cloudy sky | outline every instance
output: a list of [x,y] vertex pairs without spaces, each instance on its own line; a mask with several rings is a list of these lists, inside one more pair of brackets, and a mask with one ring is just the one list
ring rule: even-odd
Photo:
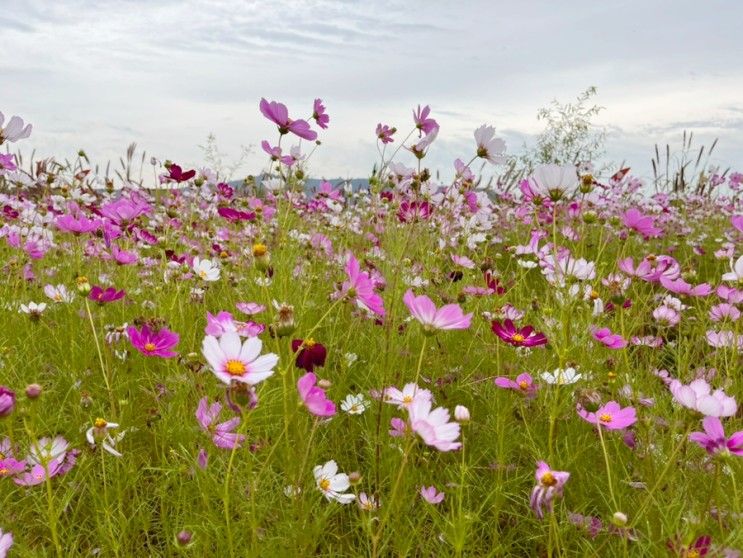
[[[275,129],[258,113],[260,97],[284,101],[295,118],[308,116],[315,96],[325,100],[332,121],[309,168],[314,176],[367,176],[377,156],[374,129],[379,121],[407,130],[411,125],[411,107],[429,103],[442,128],[431,152],[431,163],[447,172],[456,157],[467,157],[473,150],[472,130],[484,122],[494,125],[515,154],[541,130],[535,112],[554,98],[567,101],[592,84],[599,88],[598,102],[606,108],[598,121],[609,130],[607,147],[614,161],[628,160],[639,172],[647,175],[654,142],[679,147],[682,129],[693,130],[702,142],[720,138],[715,164],[743,167],[743,59],[740,55],[743,3],[736,0],[521,1],[481,0],[454,2],[447,0],[317,0],[255,2],[247,0],[0,0],[0,112],[20,115],[35,125],[32,137],[23,144],[24,152],[35,147],[40,155],[70,156],[83,147],[95,163],[118,158],[133,140],[150,154],[194,166],[204,162],[199,147],[211,131],[228,159],[237,155],[241,145],[259,146],[261,139],[275,139]],[[244,172],[258,172],[266,160],[256,149]]]

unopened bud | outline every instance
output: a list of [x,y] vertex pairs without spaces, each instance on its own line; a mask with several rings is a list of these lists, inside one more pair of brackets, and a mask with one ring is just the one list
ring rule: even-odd
[[26,396],[30,399],[37,399],[41,395],[43,390],[42,386],[36,383],[28,385],[25,390]]

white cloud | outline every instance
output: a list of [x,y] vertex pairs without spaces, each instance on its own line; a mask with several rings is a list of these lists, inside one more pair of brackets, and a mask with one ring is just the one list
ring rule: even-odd
[[[743,149],[741,127],[743,62],[736,53],[743,4],[716,0],[702,5],[692,0],[653,4],[637,0],[609,3],[590,1],[474,2],[344,1],[340,0],[252,2],[232,0],[132,0],[126,1],[34,0],[3,11],[0,68],[1,111],[21,115],[35,126],[29,145],[45,155],[69,156],[83,146],[94,161],[116,160],[132,140],[159,157],[194,165],[203,162],[198,146],[213,131],[224,151],[237,153],[239,145],[274,138],[275,130],[256,110],[261,96],[287,103],[292,114],[306,118],[315,96],[326,100],[332,127],[321,135],[324,144],[312,158],[312,171],[318,175],[365,176],[376,159],[373,129],[379,120],[397,126],[403,135],[411,124],[410,109],[419,103],[429,103],[443,128],[430,156],[447,173],[454,158],[468,156],[474,128],[486,121],[503,131],[512,152],[539,129],[535,110],[555,98],[568,101],[589,84],[599,86],[599,102],[607,107],[600,120],[611,127],[609,154],[615,161],[625,159],[647,176],[653,144],[680,138],[682,128],[694,128],[701,141],[720,135],[719,162],[735,164]],[[249,169],[256,172],[265,161],[258,150]]]

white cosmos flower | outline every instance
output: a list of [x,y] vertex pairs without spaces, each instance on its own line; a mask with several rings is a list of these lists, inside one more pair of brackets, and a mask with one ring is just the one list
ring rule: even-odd
[[564,369],[557,368],[552,372],[548,372],[546,371],[541,373],[541,378],[547,383],[553,385],[567,385],[575,383],[583,377],[574,367],[569,367]]
[[47,306],[46,303],[39,303],[31,302],[27,305],[23,304],[20,305],[20,312],[33,316],[39,316],[43,313]]
[[344,492],[350,488],[350,481],[348,475],[344,473],[338,473],[338,467],[335,461],[331,460],[322,465],[315,466],[313,472],[316,482],[318,488],[329,501],[334,500],[342,504],[349,504],[355,500],[355,494]]
[[365,399],[364,394],[360,393],[358,395],[348,394],[344,400],[340,404],[342,410],[347,413],[353,415],[362,415],[369,405],[369,401]]
[[50,284],[45,286],[44,291],[48,298],[57,303],[68,303],[74,301],[74,294],[68,290],[65,285],[61,284],[55,286]]
[[194,257],[192,268],[195,274],[205,281],[212,282],[219,280],[220,276],[220,269],[215,263],[208,259],[201,259],[198,257]]
[[731,272],[726,273],[722,276],[722,280],[725,281],[736,282],[743,281],[743,256],[741,256],[733,263],[732,258],[730,262]]
[[202,345],[202,352],[216,377],[229,386],[233,382],[237,382],[254,385],[273,375],[274,369],[279,359],[278,355],[270,353],[261,356],[262,342],[258,337],[249,337],[243,343],[238,333],[234,332],[225,332],[219,339],[210,335],[205,336]]
[[548,197],[554,201],[561,199],[568,191],[577,187],[578,182],[578,178],[575,166],[569,165],[546,164],[537,166],[529,180],[531,189],[534,193],[544,197]]
[[96,440],[101,440],[101,444],[104,450],[116,457],[122,457],[122,454],[115,449],[116,444],[126,435],[124,431],[113,437],[108,431],[119,427],[118,423],[111,423],[101,418],[97,418],[94,422],[93,426],[86,431],[86,438],[91,447],[96,448]]
[[474,131],[474,135],[477,146],[477,156],[486,160],[493,164],[503,164],[507,160],[505,156],[506,146],[505,141],[500,138],[495,137],[495,128],[491,126],[483,125]]

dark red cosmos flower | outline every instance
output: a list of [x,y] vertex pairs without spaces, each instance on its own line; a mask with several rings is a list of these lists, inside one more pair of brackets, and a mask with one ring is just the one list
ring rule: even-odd
[[183,172],[182,168],[176,164],[171,164],[169,168],[168,167],[169,175],[165,178],[175,181],[179,183],[187,181],[195,177],[196,171],[192,169],[188,171]]
[[114,287],[109,287],[104,290],[102,287],[96,285],[91,288],[88,298],[101,304],[118,300],[125,296],[125,291],[121,290],[117,291]]
[[709,552],[712,541],[710,535],[704,535],[699,537],[689,546],[682,544],[677,541],[669,540],[667,543],[668,549],[677,556],[684,558],[697,558],[706,556]]
[[297,368],[303,369],[308,372],[312,372],[316,366],[324,366],[327,353],[326,348],[321,344],[316,342],[311,337],[305,340],[295,338],[292,342],[292,351],[297,354],[296,363]]
[[218,183],[216,187],[218,194],[226,199],[232,199],[234,193],[234,189],[227,183],[222,182]]
[[487,269],[484,273],[484,279],[486,283],[488,288],[492,290],[494,294],[502,295],[507,291],[500,283],[499,278],[494,276],[491,270]]
[[245,220],[250,221],[254,220],[256,216],[255,212],[248,212],[237,210],[233,208],[227,207],[219,207],[218,210],[218,214],[226,219],[230,221],[240,221]]
[[495,319],[491,324],[491,329],[497,336],[510,345],[517,347],[532,347],[547,344],[548,340],[544,334],[540,332],[535,332],[533,326],[526,326],[522,328],[516,328],[511,319],[507,319],[502,323]]

